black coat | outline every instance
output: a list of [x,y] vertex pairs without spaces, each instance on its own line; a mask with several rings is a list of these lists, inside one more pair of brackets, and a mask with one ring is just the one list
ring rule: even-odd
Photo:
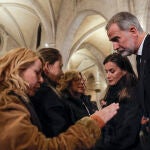
[[[142,115],[146,117],[149,117],[150,119],[150,35],[148,34],[145,39],[144,43],[143,44],[142,54],[140,68],[139,78],[138,89],[138,93],[137,91],[138,95],[139,101],[141,105],[142,109]],[[147,134],[146,132],[147,138],[148,139],[146,143],[142,144],[143,146],[144,144],[145,150],[149,150],[150,148],[150,132]],[[150,123],[149,121],[148,125],[149,131],[150,129]],[[144,127],[143,125],[142,129]]]
[[[141,74],[139,74],[139,79],[140,77],[139,84],[139,90],[138,95],[139,93],[140,102],[143,106],[144,104],[145,109],[147,114],[146,114],[149,118],[150,116],[150,36],[149,33],[145,39],[143,46],[142,53],[141,64],[140,71],[141,69]],[[145,96],[143,97],[142,98],[142,93]]]
[[140,111],[138,103],[136,101],[135,88],[133,87],[129,89],[128,90],[130,96],[128,97],[126,97],[120,100],[118,95],[119,91],[123,88],[122,85],[123,84],[118,83],[118,84],[112,87],[110,87],[107,95],[105,100],[107,101],[107,105],[108,105],[114,102],[119,102],[120,108],[116,116],[109,121],[104,127],[102,131],[102,138],[97,142],[95,147],[94,150],[141,150],[139,143],[139,136],[138,136],[140,128],[140,125],[141,111]]
[[64,101],[61,98],[55,91],[55,85],[51,82],[50,81],[42,84],[41,87],[34,97],[31,98],[31,100],[35,108],[36,112],[37,113],[41,123],[43,132],[47,137],[52,137],[56,136],[62,132],[64,132],[69,126],[73,124],[70,119],[69,117],[70,115]]
[[91,101],[90,98],[92,97],[88,95],[81,95],[80,98],[76,98],[72,96],[71,95],[68,91],[64,91],[62,94],[67,104],[68,109],[69,107],[72,122],[74,122],[74,123],[78,120],[85,116],[89,116],[95,112],[96,111],[94,105]]

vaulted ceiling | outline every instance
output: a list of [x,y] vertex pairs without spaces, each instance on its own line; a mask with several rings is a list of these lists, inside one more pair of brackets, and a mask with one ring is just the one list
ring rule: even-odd
[[[43,47],[54,47],[60,50],[62,54],[64,62],[64,70],[71,69],[76,69],[81,71],[85,74],[89,81],[91,92],[96,91],[101,91],[100,95],[102,95],[103,91],[106,87],[105,75],[102,63],[104,59],[108,54],[112,53],[112,46],[108,39],[106,34],[105,27],[108,19],[117,12],[122,11],[127,11],[131,12],[136,15],[139,19],[143,27],[146,31],[150,31],[150,0],[146,0],[142,1],[138,0],[0,0],[0,55],[12,48],[19,47],[26,47],[35,50],[37,50]],[[134,58],[130,57],[131,61],[135,67]]]

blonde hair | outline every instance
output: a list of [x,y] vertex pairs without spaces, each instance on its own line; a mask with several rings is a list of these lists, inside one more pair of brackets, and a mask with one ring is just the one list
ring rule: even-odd
[[0,83],[1,81],[0,90],[1,94],[0,95],[0,101],[5,101],[9,99],[9,98],[8,94],[13,91],[14,92],[26,99],[27,99],[27,91],[29,84],[25,81],[24,81],[20,75],[22,72],[23,71],[25,70],[31,65],[36,61],[34,60],[40,59],[42,62],[42,59],[39,54],[29,49],[23,48],[15,48],[17,49],[13,49],[8,52],[3,56],[0,59]]
[[71,71],[66,71],[61,77],[58,83],[57,89],[59,92],[63,92],[64,90],[68,90],[70,87],[73,80],[78,80],[79,78],[79,76],[80,72],[73,70],[69,70]]

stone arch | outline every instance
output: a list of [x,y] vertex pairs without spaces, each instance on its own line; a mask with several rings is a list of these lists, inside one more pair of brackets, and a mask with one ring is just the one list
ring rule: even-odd
[[[65,58],[64,62],[64,66],[66,66],[69,60],[69,58],[74,51],[74,49],[72,49],[73,45],[74,38],[77,31],[80,27],[80,26],[86,17],[92,15],[100,15],[98,16],[103,17],[99,12],[92,10],[85,10],[83,11],[82,11],[78,13],[77,14],[73,21],[72,22],[69,29],[68,30],[66,34],[66,37],[63,44],[62,49],[61,51],[64,58]],[[89,34],[94,30],[90,29],[92,30],[88,33],[86,34]],[[95,28],[96,30],[96,27]],[[79,44],[78,45],[79,47]]]

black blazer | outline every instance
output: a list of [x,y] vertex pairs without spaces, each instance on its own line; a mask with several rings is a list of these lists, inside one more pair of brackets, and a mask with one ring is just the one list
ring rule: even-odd
[[143,107],[143,104],[147,115],[150,117],[150,37],[149,33],[145,39],[142,51],[141,64],[141,69],[140,69],[141,71],[139,77],[140,78],[139,81],[139,93],[138,91],[140,103],[141,103]]

